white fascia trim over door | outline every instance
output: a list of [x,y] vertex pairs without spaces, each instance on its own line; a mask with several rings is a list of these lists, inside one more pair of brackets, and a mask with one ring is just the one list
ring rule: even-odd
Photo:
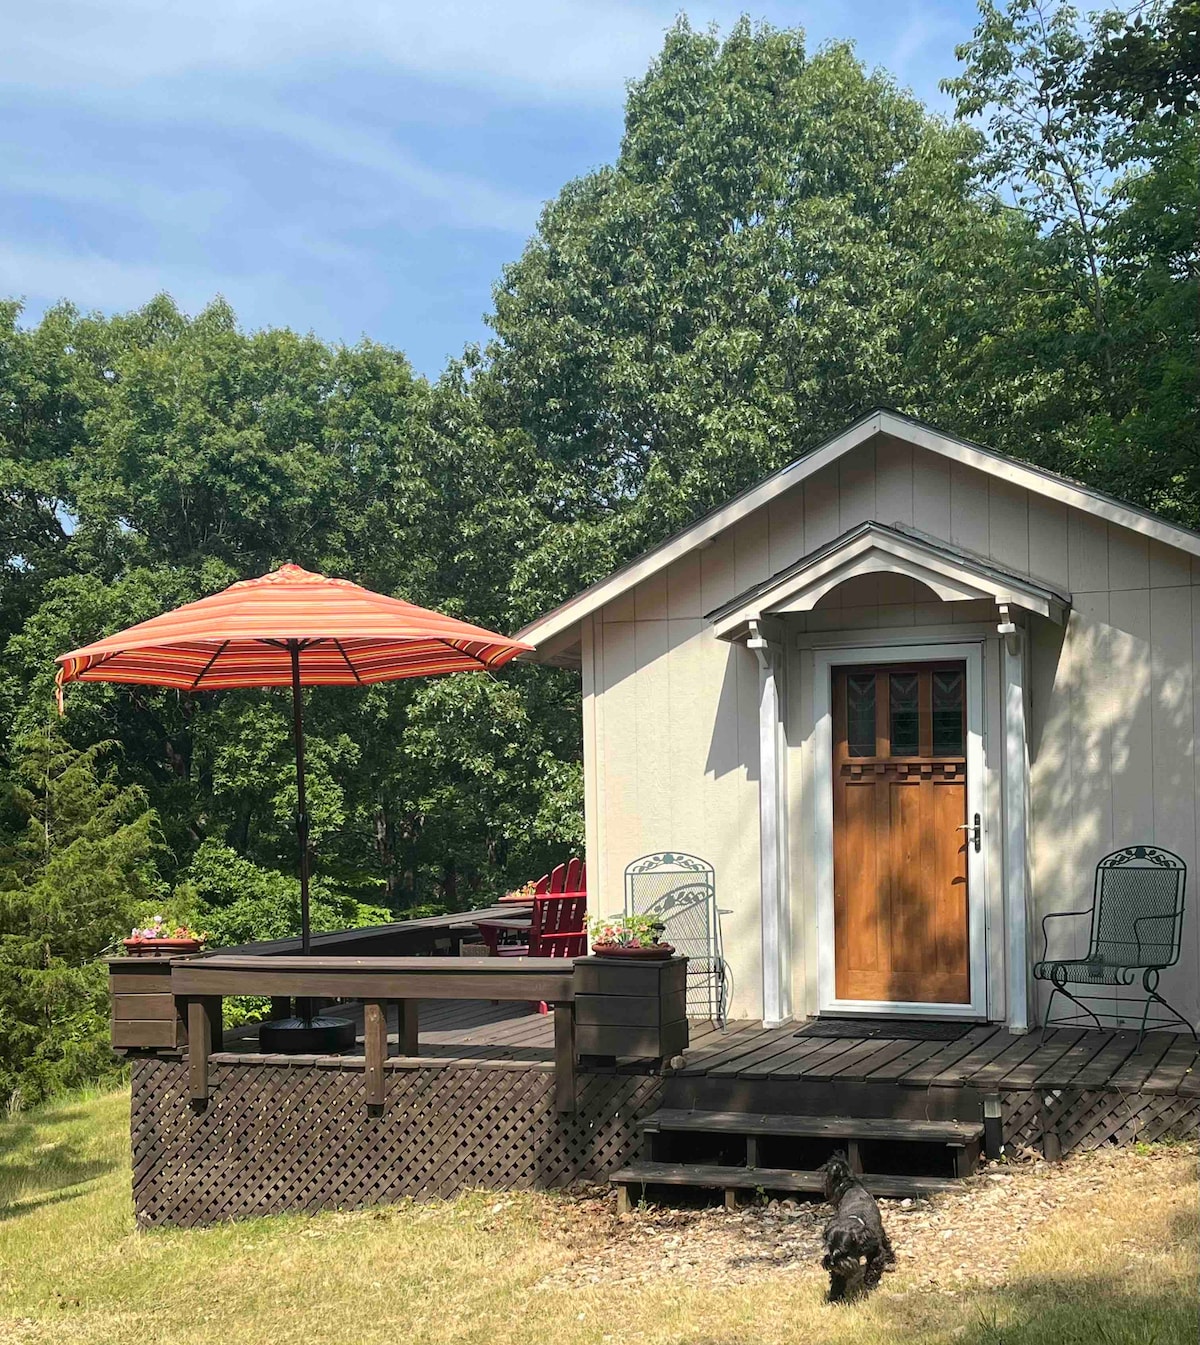
[[[987,856],[989,848],[984,790],[984,706],[981,643],[946,643],[911,645],[818,648],[814,650],[814,850],[818,927],[819,1008],[821,1012],[875,1015],[911,1014],[928,1017],[986,1018],[987,1010]],[[981,816],[981,848],[968,844],[968,916],[971,998],[970,1004],[881,1001],[839,1000],[836,994],[834,938],[833,774],[832,671],[835,666],[932,661],[958,658],[965,662],[967,686],[967,821]]]

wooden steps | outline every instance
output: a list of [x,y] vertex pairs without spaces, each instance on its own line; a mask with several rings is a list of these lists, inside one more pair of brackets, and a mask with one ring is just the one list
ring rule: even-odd
[[645,1156],[610,1175],[621,1211],[628,1210],[631,1190],[654,1185],[724,1190],[727,1206],[734,1206],[738,1190],[822,1192],[822,1165],[835,1150],[845,1150],[851,1167],[874,1194],[903,1197],[955,1189],[978,1165],[984,1134],[983,1122],[949,1119],[793,1114],[664,1108],[639,1122]]
[[[795,1171],[787,1169],[738,1167],[701,1164],[674,1164],[647,1160],[634,1163],[611,1174],[609,1181],[618,1189],[618,1213],[627,1213],[630,1205],[630,1191],[652,1185],[666,1185],[725,1190],[727,1206],[733,1207],[738,1190],[822,1193],[824,1175],[819,1171]],[[873,1195],[896,1198],[933,1194],[959,1189],[962,1181],[958,1178],[863,1174],[861,1180]]]
[[841,1116],[782,1115],[674,1109],[661,1109],[640,1122],[643,1132],[692,1131],[764,1135],[783,1135],[841,1140],[870,1139],[939,1143],[951,1147],[964,1147],[983,1138],[984,1127],[979,1122],[909,1120],[900,1118],[860,1118]]

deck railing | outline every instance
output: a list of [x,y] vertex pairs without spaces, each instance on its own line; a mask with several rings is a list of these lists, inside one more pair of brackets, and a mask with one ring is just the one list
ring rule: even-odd
[[597,959],[331,955],[320,949],[309,957],[273,950],[268,953],[225,950],[182,958],[132,957],[110,959],[113,1046],[121,1050],[176,1051],[186,1046],[190,1100],[197,1111],[209,1103],[211,1054],[222,1050],[224,997],[237,996],[271,997],[274,1016],[287,1016],[293,1000],[361,1001],[363,1008],[363,1051],[364,1085],[364,1104],[375,1113],[383,1107],[386,1093],[389,1006],[396,1004],[399,1055],[419,1059],[418,1005],[421,999],[545,1003],[553,1010],[556,1108],[561,1112],[574,1112],[579,1051],[589,1060],[612,1063],[619,1055],[660,1061],[681,1051],[688,1040],[682,989],[686,960],[638,964],[610,963]]
[[210,1055],[222,1049],[224,997],[231,996],[266,996],[283,1003],[295,999],[361,1001],[364,1007],[365,1102],[370,1109],[383,1106],[388,1048],[387,1019],[389,1005],[397,1005],[399,1050],[403,1056],[418,1056],[418,1006],[421,999],[546,1002],[554,1012],[556,1095],[559,1111],[574,1111],[575,1083],[574,965],[572,960],[417,957],[260,956],[218,953],[206,956],[173,959],[145,958],[113,959],[110,963],[113,1045],[119,1049],[187,1049],[190,1100],[197,1109],[208,1102]]

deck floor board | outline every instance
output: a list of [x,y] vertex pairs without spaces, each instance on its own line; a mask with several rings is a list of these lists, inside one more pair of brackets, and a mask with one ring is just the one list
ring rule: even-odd
[[[1200,1052],[1187,1034],[1150,1033],[1139,1053],[1135,1030],[1052,1029],[1043,1042],[1040,1031],[1016,1036],[995,1025],[976,1025],[955,1041],[928,1041],[858,1035],[851,1029],[838,1038],[798,1035],[799,1023],[768,1029],[756,1021],[734,1021],[722,1030],[710,1021],[693,1022],[681,1075],[730,1080],[891,1084],[908,1087],[962,1087],[989,1092],[1068,1088],[1076,1090],[1115,1088],[1200,1097]],[[553,1014],[538,1014],[532,1004],[437,1000],[421,1002],[419,1054],[405,1063],[425,1059],[442,1063],[546,1066],[554,1057]],[[261,1061],[254,1025],[227,1031],[222,1058],[249,1054]],[[331,1011],[355,1021],[361,1047],[362,1005],[345,1004]],[[388,1014],[389,1055],[398,1055],[395,1009]]]

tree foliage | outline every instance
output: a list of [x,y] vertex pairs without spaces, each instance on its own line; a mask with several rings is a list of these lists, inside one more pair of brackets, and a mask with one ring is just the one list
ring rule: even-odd
[[85,1082],[113,1067],[105,1036],[107,976],[95,958],[127,930],[161,892],[155,868],[156,819],[141,789],[117,781],[112,744],[101,742],[77,753],[55,732],[24,736],[15,746],[13,766],[0,803],[0,1090],[3,1101],[32,1102],[59,1088]]
[[1100,40],[1090,55],[1084,98],[1092,108],[1108,107],[1129,120],[1144,121],[1158,113],[1185,116],[1200,113],[1200,0],[1142,0],[1129,14],[1114,10],[1100,16],[1097,25]]
[[[1184,73],[1191,59],[1181,37],[1190,5],[1141,6],[1133,18],[1116,10],[1094,15],[1085,23],[1073,6],[1054,0],[983,0],[973,39],[958,49],[963,71],[942,86],[956,97],[959,117],[978,119],[986,132],[981,185],[1005,197],[1032,222],[1057,265],[1044,273],[1057,278],[1061,326],[1050,337],[1073,371],[1074,415],[1060,429],[1060,465],[1077,477],[1193,524],[1200,520],[1200,421],[1200,347],[1197,342],[1200,194],[1197,114],[1161,116],[1158,102],[1143,97],[1146,70],[1139,53],[1152,49]],[[1182,88],[1200,89],[1183,75],[1162,97],[1186,111]]]
[[571,583],[593,578],[629,552],[676,529],[873,405],[892,404],[979,431],[1006,418],[1029,419],[1030,405],[1056,396],[1055,389],[996,368],[991,349],[997,333],[1018,324],[1026,299],[1017,264],[1036,243],[1032,228],[971,189],[977,171],[978,135],[933,117],[882,72],[868,73],[845,44],[807,54],[802,35],[741,22],[724,42],[678,23],[648,75],[631,88],[618,162],[569,185],[546,209],[537,234],[496,291],[495,340],[476,386],[496,424],[522,429],[543,463],[538,500],[555,529],[518,572],[536,607],[545,604],[553,575],[576,563]]

